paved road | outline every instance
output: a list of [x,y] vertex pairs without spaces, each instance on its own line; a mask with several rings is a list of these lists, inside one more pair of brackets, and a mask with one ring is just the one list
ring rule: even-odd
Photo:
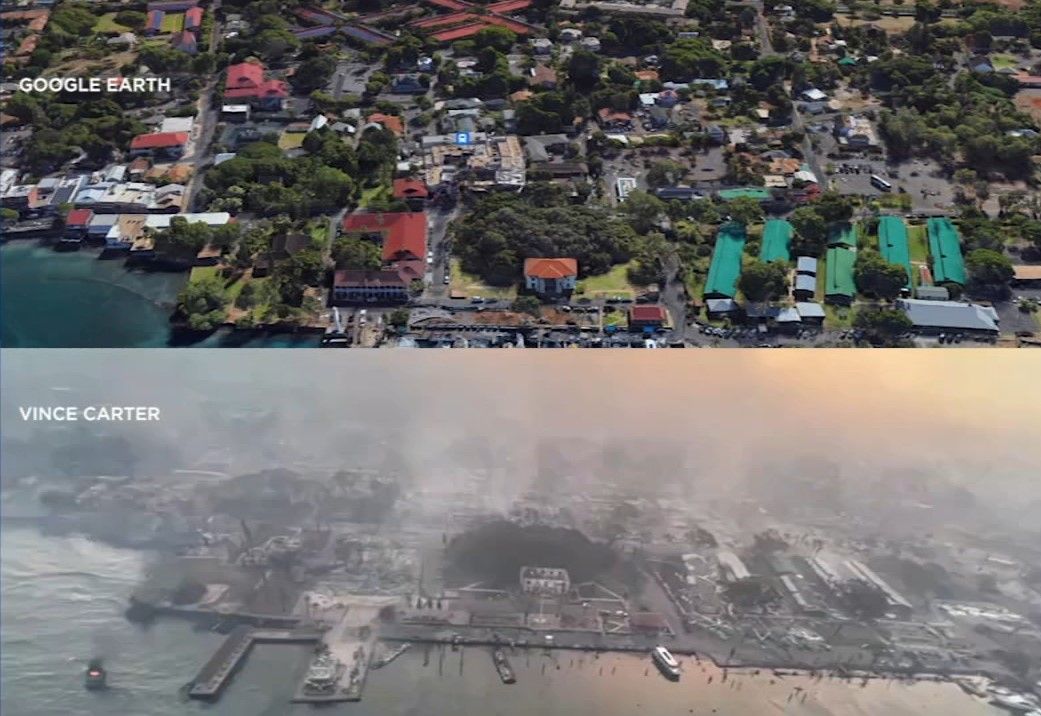
[[447,232],[450,225],[459,215],[460,209],[458,204],[450,210],[434,208],[428,210],[428,250],[433,252],[433,263],[429,265],[429,272],[431,279],[424,298],[438,303],[448,300],[449,287],[443,283],[443,278],[450,265],[450,247],[446,239]]
[[[801,147],[806,162],[813,173],[817,176],[818,182],[822,187],[827,187],[827,176],[823,171],[812,145],[811,137],[799,112],[795,103],[793,103],[792,116],[792,129],[803,133],[804,137]],[[756,0],[755,4],[756,12],[756,30],[760,44],[762,57],[777,56],[783,55],[773,49],[768,22],[765,16],[762,0]]]
[[[198,129],[195,141],[191,177],[186,188],[183,204],[183,211],[191,211],[195,209],[194,204],[195,197],[201,185],[203,170],[212,164],[212,156],[209,150],[213,140],[219,114],[213,107],[213,97],[218,86],[216,76],[212,74],[200,93],[197,103],[197,123]],[[220,21],[215,20],[208,44],[208,52],[215,53],[220,35]],[[217,18],[221,0],[214,0],[211,7],[212,17]]]
[[669,341],[682,341],[686,338],[687,324],[687,289],[682,277],[682,269],[678,257],[674,254],[669,256],[666,262],[666,276],[662,288],[660,299],[668,311],[672,320],[673,330]]

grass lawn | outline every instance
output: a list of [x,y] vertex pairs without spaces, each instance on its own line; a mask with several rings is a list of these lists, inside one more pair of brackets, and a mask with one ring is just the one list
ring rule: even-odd
[[371,204],[377,201],[390,199],[390,188],[383,184],[379,185],[363,190],[359,200],[359,208],[366,208]]
[[303,132],[283,132],[280,136],[278,142],[278,147],[284,151],[300,148],[307,134]]
[[189,277],[189,282],[197,282],[209,278],[218,276],[219,272],[219,266],[197,266],[192,268]]
[[514,300],[517,295],[517,286],[503,287],[494,287],[484,284],[479,277],[473,276],[463,272],[458,259],[452,258],[451,263],[451,282],[450,287],[451,291],[459,291],[470,297],[479,296],[485,298],[491,298],[499,300]]
[[632,298],[633,288],[628,279],[627,272],[629,264],[621,264],[612,267],[610,271],[604,274],[586,277],[578,281],[576,294],[592,298],[602,294],[626,294]]
[[840,330],[850,328],[852,324],[853,309],[850,307],[837,306],[829,304],[824,304],[826,317],[824,323],[826,329],[835,330]]
[[908,225],[908,232],[909,252],[912,263],[916,262],[927,263],[928,259],[927,233],[925,225]]
[[627,312],[616,308],[616,310],[610,313],[603,313],[603,324],[605,327],[610,326],[623,326],[627,325]]
[[93,28],[93,32],[103,34],[110,34],[114,35],[130,31],[130,28],[120,24],[115,21],[116,12],[106,13],[99,17]]
[[1018,60],[1014,56],[1005,54],[994,54],[989,56],[994,68],[998,70],[1009,68],[1015,68],[1018,64]]
[[163,17],[160,28],[162,33],[173,33],[182,31],[184,24],[184,13],[168,13]]

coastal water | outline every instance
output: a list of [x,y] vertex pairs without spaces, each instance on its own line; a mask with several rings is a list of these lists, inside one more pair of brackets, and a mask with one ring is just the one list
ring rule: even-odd
[[[17,241],[0,246],[0,345],[8,347],[161,347],[172,345],[170,317],[181,289],[187,281],[187,273],[127,271],[123,259],[99,260],[97,250],[58,253],[35,242]],[[313,347],[319,345],[319,337],[312,335],[267,334],[243,335],[223,329],[189,345],[196,347]]]
[[[256,648],[217,704],[186,701],[180,691],[224,637],[194,630],[186,623],[164,619],[145,629],[127,623],[121,612],[148,555],[136,551],[113,548],[78,537],[45,536],[33,528],[9,526],[0,531],[2,594],[2,638],[0,642],[0,712],[17,716],[132,714],[139,716],[209,713],[233,716],[267,716],[313,714],[313,707],[288,704],[294,686],[306,665],[307,646],[263,646]],[[425,648],[418,645],[387,667],[370,672],[362,702],[322,708],[323,713],[359,716],[490,714],[509,716],[548,714],[612,716],[687,714],[803,714],[807,716],[902,715],[988,716],[1002,713],[949,684],[923,683],[912,685],[874,680],[867,683],[735,672],[726,675],[709,665],[685,659],[683,677],[677,684],[664,680],[644,656],[531,650],[511,656],[518,683],[507,686],[499,682],[486,649]],[[87,659],[104,655],[112,688],[106,692],[86,692],[81,681]]]
[[10,242],[0,249],[0,320],[2,344],[6,347],[156,347],[165,346],[170,332],[169,317],[186,278],[183,274],[127,272],[121,260],[99,260],[97,251],[58,253],[32,242]]

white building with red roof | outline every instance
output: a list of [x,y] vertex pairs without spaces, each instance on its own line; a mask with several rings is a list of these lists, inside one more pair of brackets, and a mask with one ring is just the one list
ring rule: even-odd
[[578,272],[577,260],[573,258],[527,258],[524,263],[524,275],[526,288],[542,296],[554,296],[571,293],[575,288]]

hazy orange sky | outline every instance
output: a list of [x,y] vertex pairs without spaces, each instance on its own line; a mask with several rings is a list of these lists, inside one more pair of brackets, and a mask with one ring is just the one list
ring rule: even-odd
[[1003,486],[1041,495],[1041,353],[1027,350],[968,349],[934,350],[474,350],[161,350],[5,351],[0,357],[3,379],[5,429],[10,429],[20,402],[50,403],[67,394],[50,390],[56,386],[76,388],[81,400],[163,405],[164,423],[137,429],[174,431],[181,442],[205,436],[204,413],[226,403],[272,409],[279,418],[278,434],[302,455],[324,455],[346,435],[400,441],[417,467],[452,458],[450,446],[467,437],[526,454],[541,438],[575,436],[608,442],[644,435],[690,445],[700,467],[726,474],[740,474],[751,452],[782,456],[799,451],[841,456],[846,463],[874,468],[924,467],[962,480],[1000,480]]

